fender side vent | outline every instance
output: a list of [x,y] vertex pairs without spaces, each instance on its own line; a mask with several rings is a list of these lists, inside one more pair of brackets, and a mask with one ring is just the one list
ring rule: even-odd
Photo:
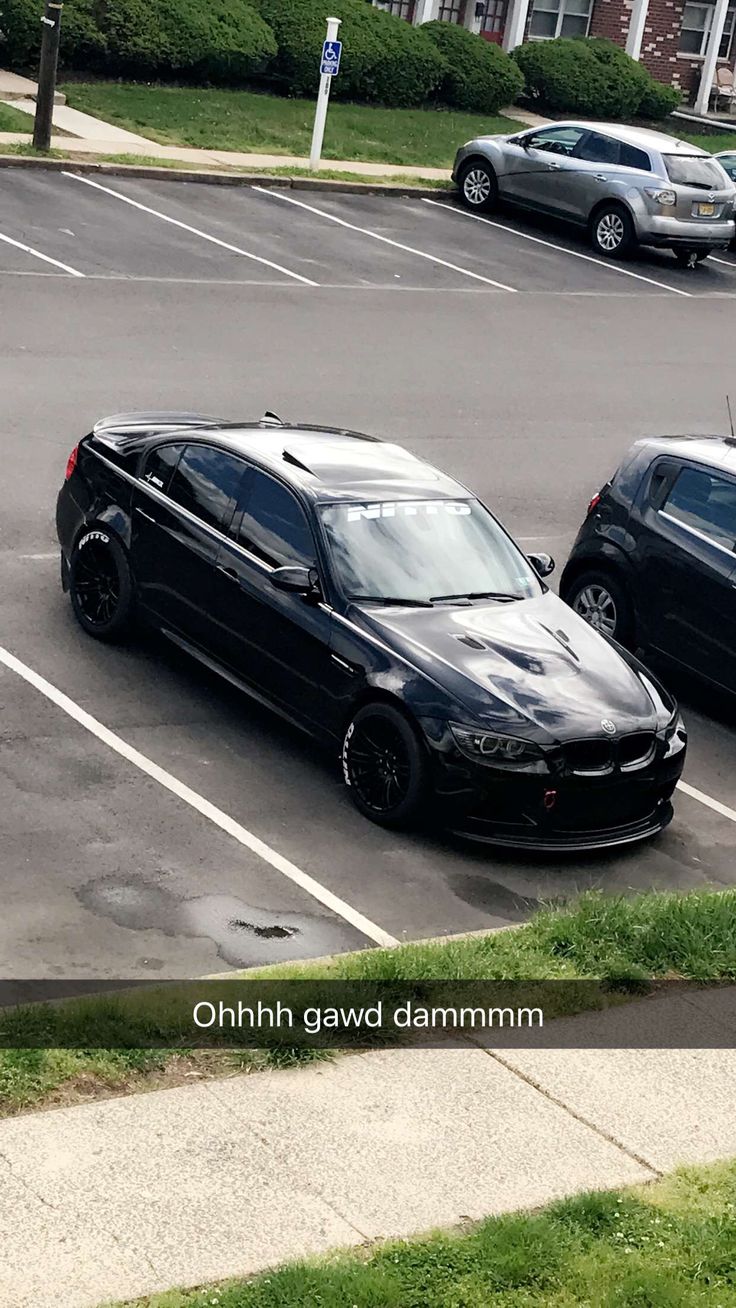
[[454,638],[468,647],[477,650],[485,650],[487,647],[484,642],[477,638],[466,634],[460,634],[460,635],[453,633]]

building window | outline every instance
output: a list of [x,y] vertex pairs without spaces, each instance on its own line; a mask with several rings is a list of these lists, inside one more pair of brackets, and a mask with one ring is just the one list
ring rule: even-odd
[[[705,55],[712,24],[715,7],[713,3],[686,3],[684,7],[679,44],[679,52],[698,56]],[[728,9],[719,49],[719,58],[729,59],[732,53],[736,20],[736,4]]]
[[440,0],[440,2],[437,16],[439,21],[444,21],[458,23],[461,21],[462,0]]
[[375,7],[410,22],[413,18],[414,0],[375,0]]
[[587,35],[593,0],[533,0],[532,12],[529,35],[533,39],[550,39],[562,36],[569,37]]

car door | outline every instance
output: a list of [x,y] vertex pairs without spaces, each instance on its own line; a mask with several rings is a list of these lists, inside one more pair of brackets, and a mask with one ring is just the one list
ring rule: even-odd
[[565,183],[569,173],[576,168],[573,151],[585,133],[585,129],[573,126],[559,126],[536,130],[506,143],[504,150],[504,173],[498,177],[500,193],[507,198],[538,209],[565,214],[567,204]]
[[218,552],[212,601],[223,659],[237,675],[248,681],[271,701],[301,721],[322,724],[321,688],[334,672],[330,654],[331,623],[330,608],[317,598],[281,591],[274,586],[270,577],[277,567],[296,565],[319,571],[317,547],[306,510],[289,487],[260,468],[251,467],[245,480],[227,539],[222,541]]
[[581,223],[587,223],[592,210],[601,200],[623,198],[632,185],[641,186],[642,174],[651,173],[651,161],[645,151],[601,132],[588,131],[576,146],[574,154],[575,167],[567,170],[564,176],[564,199],[568,216]]
[[227,527],[235,509],[246,465],[240,458],[210,444],[177,442],[155,447],[148,455],[141,470],[139,484],[134,493],[132,521],[132,559],[140,600],[164,626],[172,627],[205,647],[211,640],[209,605],[221,535]]
[[642,518],[644,530],[640,538],[642,614],[648,644],[728,688],[736,688],[736,479],[706,467],[669,459],[655,465]]

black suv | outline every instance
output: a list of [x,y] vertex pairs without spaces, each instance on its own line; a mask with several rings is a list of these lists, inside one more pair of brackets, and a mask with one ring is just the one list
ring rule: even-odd
[[642,647],[662,654],[724,688],[736,692],[736,439],[729,436],[683,436],[646,439],[634,445],[611,480],[593,497],[561,579],[560,594],[574,610],[601,631],[629,648]]

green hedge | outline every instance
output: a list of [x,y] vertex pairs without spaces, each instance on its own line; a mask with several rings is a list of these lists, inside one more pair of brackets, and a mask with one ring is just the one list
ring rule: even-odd
[[576,38],[527,42],[514,50],[513,55],[525,78],[527,92],[540,106],[550,110],[604,119],[626,119],[634,116],[663,117],[680,101],[678,93],[658,83],[642,65],[628,56],[623,49],[604,38]]
[[[271,30],[248,0],[110,0],[66,0],[63,13],[60,59],[63,66],[134,77],[175,76],[216,81],[241,81],[259,75],[276,53],[276,43]],[[0,0],[0,64],[23,68],[35,66],[39,56],[42,27],[40,20],[43,7],[39,0]]]
[[328,7],[324,0],[254,0],[257,9],[273,30],[278,46],[278,56],[268,71],[279,89],[298,95],[315,95],[319,80],[318,54],[325,36],[325,17],[328,13],[342,19],[338,37],[344,44],[340,73],[334,80],[332,93],[336,98],[400,106],[419,105],[431,98],[445,74],[445,64],[434,43],[423,29],[368,5],[365,0],[333,0]]
[[422,32],[429,36],[445,60],[445,73],[438,92],[439,99],[450,106],[464,111],[495,114],[501,106],[513,104],[523,87],[523,77],[517,64],[499,46],[473,34],[461,26],[443,21],[434,21],[423,25]]

